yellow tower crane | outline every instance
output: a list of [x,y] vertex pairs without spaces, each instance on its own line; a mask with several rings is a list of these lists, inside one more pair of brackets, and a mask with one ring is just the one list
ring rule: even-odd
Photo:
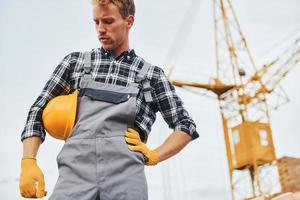
[[[230,179],[232,195],[232,199],[248,199],[260,196],[268,197],[272,197],[272,189],[264,187],[262,180],[268,175],[262,171],[276,168],[276,158],[270,123],[270,118],[267,95],[271,94],[278,86],[280,82],[294,66],[300,62],[300,39],[297,39],[285,52],[268,64],[264,65],[258,69],[251,55],[245,38],[230,0],[214,0],[215,48],[217,75],[213,78],[214,82],[210,84],[175,80],[171,80],[175,86],[182,87],[194,87],[208,90],[214,93],[218,100],[222,119]],[[270,178],[277,183],[271,183],[274,185],[279,185],[279,178]]]

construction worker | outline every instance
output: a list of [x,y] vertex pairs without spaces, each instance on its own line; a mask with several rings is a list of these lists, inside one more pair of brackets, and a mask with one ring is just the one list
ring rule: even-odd
[[[102,46],[85,53],[75,52],[68,54],[57,67],[45,86],[42,92],[30,109],[26,125],[21,136],[23,144],[23,157],[21,163],[21,173],[19,186],[21,195],[28,198],[40,198],[46,196],[45,186],[43,173],[37,164],[36,157],[40,144],[46,139],[42,117],[43,110],[49,101],[55,97],[65,94],[70,94],[75,90],[79,91],[78,96],[76,122],[63,147],[57,158],[59,176],[50,200],[74,199],[87,200],[144,200],[148,199],[147,185],[144,172],[144,165],[154,165],[175,155],[192,140],[198,137],[195,124],[183,106],[183,101],[176,95],[174,87],[170,84],[161,68],[150,64],[136,54],[134,50],[129,48],[129,32],[134,23],[135,6],[133,0],[92,0],[93,16],[98,38]],[[173,132],[158,148],[152,150],[147,147],[146,142],[158,110]]]

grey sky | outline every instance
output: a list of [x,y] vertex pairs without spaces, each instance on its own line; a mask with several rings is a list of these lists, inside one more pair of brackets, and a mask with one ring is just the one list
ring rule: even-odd
[[[23,199],[19,196],[17,179],[19,175],[22,146],[20,140],[20,134],[24,126],[29,108],[40,92],[46,81],[56,66],[65,55],[73,51],[85,51],[99,46],[91,17],[91,7],[88,0],[62,0],[42,1],[32,0],[24,1],[12,0],[8,1],[0,0],[0,89],[2,96],[0,103],[2,107],[0,114],[0,133],[3,141],[0,148],[2,154],[0,169],[0,199]],[[166,0],[154,0],[148,1],[136,0],[137,11],[135,24],[130,35],[131,47],[141,56],[150,62],[161,67],[167,72],[171,65],[176,65],[174,77],[187,80],[208,81],[210,76],[215,75],[214,58],[212,12],[212,1],[206,0],[196,0],[194,9],[198,13],[191,13],[184,26],[187,30],[180,30],[181,35],[176,45],[173,44],[175,36],[192,1]],[[167,200],[167,198],[174,200],[197,200],[199,196],[209,200],[230,198],[228,183],[227,163],[218,103],[214,100],[187,92],[179,88],[178,93],[184,101],[187,108],[197,123],[200,138],[193,142],[179,155],[155,167],[146,167],[148,180],[150,200]],[[233,4],[245,35],[256,62],[260,66],[279,54],[281,47],[286,46],[293,40],[292,36],[285,40],[282,46],[278,45],[270,51],[266,51],[283,38],[300,29],[300,0],[233,0]],[[273,135],[276,151],[278,157],[285,155],[300,157],[300,134],[298,122],[300,118],[300,95],[298,85],[300,66],[298,66],[282,81],[282,85],[291,99],[290,103],[271,113]],[[57,177],[56,163],[55,158],[63,143],[47,137],[39,152],[38,161],[45,174],[47,190],[51,193]],[[171,131],[159,116],[150,136],[149,145],[156,148]],[[169,55],[170,48],[175,48],[173,52],[181,52],[175,57]]]

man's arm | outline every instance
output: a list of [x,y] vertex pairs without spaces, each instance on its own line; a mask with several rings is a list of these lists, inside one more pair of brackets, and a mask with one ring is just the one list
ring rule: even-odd
[[130,150],[140,152],[144,155],[145,159],[145,164],[148,165],[156,165],[157,163],[167,159],[175,155],[176,154],[188,144],[192,139],[192,137],[184,132],[180,131],[174,131],[164,142],[164,143],[154,150],[149,149],[146,144],[141,141],[139,134],[136,130],[130,128],[126,131],[125,135],[125,139],[127,143]]
[[70,73],[70,65],[72,58],[72,54],[68,54],[56,68],[52,75],[44,87],[42,92],[31,107],[27,119],[26,124],[23,131],[21,135],[21,139],[23,143],[23,157],[21,161],[21,172],[19,182],[19,187],[20,193],[23,197],[30,198],[40,198],[46,195],[44,179],[44,176],[42,171],[39,167],[37,163],[36,158],[40,144],[44,141],[46,134],[42,122],[42,115],[43,109],[50,100],[55,97],[63,93],[67,93],[71,90],[67,86],[69,81]]
[[164,143],[154,150],[158,153],[159,161],[160,162],[169,158],[175,155],[179,152],[192,140],[191,136],[181,131],[174,131],[164,142]]
[[164,143],[154,150],[150,150],[141,140],[138,133],[134,130],[130,128],[126,131],[125,135],[125,139],[127,143],[130,150],[142,152],[146,160],[146,165],[154,165],[175,155],[191,141],[199,137],[199,136],[196,130],[196,125],[183,106],[183,102],[176,93],[173,85],[169,82],[162,69],[154,67],[152,71],[152,76],[150,84],[153,90],[154,104],[159,112],[160,111],[164,119],[167,123],[171,129],[175,130],[164,142]]
[[70,79],[70,74],[71,64],[73,59],[71,53],[64,58],[56,68],[47,82],[43,89],[43,90],[31,107],[29,111],[25,126],[22,132],[21,137],[22,141],[28,138],[35,136],[40,137],[42,142],[44,141],[46,133],[45,134],[44,128],[42,122],[42,113],[44,108],[51,99],[62,94],[68,94],[70,91],[70,87],[68,87],[68,83]]

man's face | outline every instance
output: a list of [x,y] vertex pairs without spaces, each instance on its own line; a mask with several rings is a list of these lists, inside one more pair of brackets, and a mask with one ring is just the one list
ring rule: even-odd
[[112,54],[116,56],[120,54],[129,48],[128,40],[128,36],[129,30],[133,24],[134,18],[133,16],[128,16],[124,20],[119,12],[118,7],[111,3],[105,5],[93,4],[93,16],[97,33],[98,34],[98,38],[102,45],[104,49],[111,51]]

